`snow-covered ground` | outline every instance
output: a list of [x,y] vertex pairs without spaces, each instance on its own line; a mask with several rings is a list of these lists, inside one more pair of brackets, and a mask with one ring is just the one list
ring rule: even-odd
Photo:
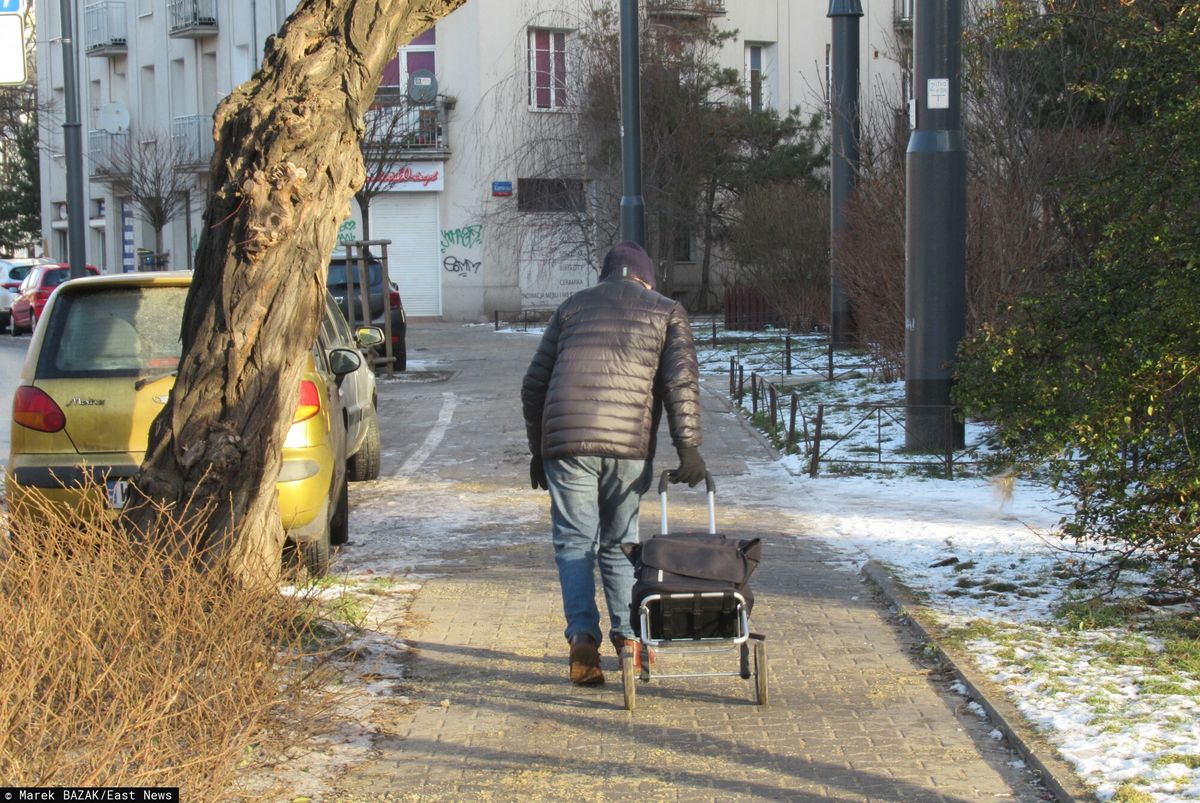
[[[1098,589],[1071,586],[1088,555],[1073,543],[1055,538],[1055,525],[1070,507],[1044,486],[963,473],[954,481],[930,478],[928,470],[887,465],[851,467],[856,475],[835,475],[825,469],[813,480],[806,455],[788,454],[775,465],[758,466],[748,485],[780,488],[779,472],[787,472],[792,525],[841,551],[854,571],[871,558],[884,564],[920,597],[971,654],[979,668],[1000,685],[1031,724],[1047,736],[1102,801],[1200,801],[1200,652],[1193,627],[1183,634],[1120,618],[1106,626],[1095,617],[1068,615],[1071,604],[1093,597]],[[873,382],[861,370],[858,377],[803,385],[801,411],[810,418],[817,404],[903,403],[903,384]],[[702,370],[728,373],[729,358],[736,350],[745,369],[780,379],[779,347],[704,344],[705,329],[698,330]],[[842,447],[847,454],[869,454],[881,444],[885,458],[901,460],[902,425],[882,434],[874,425],[854,429],[862,414],[839,408],[831,428],[849,436]],[[801,339],[792,344],[805,364],[821,365],[824,358],[817,340]],[[1197,621],[1196,608],[1169,608],[1149,613],[1159,621]],[[986,430],[969,426],[966,445],[982,448]]]

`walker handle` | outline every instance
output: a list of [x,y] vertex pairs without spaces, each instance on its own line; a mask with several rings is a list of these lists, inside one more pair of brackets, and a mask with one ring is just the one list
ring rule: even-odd
[[[669,534],[667,510],[667,491],[671,470],[663,470],[658,489],[660,498],[661,518],[660,534],[665,535]],[[712,473],[705,471],[705,484],[707,500],[709,525],[708,534],[716,534],[715,517],[715,496],[716,488]]]

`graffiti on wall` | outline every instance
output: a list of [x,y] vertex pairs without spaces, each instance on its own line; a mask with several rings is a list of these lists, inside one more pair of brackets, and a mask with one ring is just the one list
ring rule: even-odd
[[482,224],[471,224],[441,231],[441,251],[444,256],[443,267],[446,272],[461,278],[473,277],[479,275],[482,264],[480,252],[482,248]]
[[482,224],[470,224],[459,228],[442,230],[441,250],[444,255],[451,246],[466,249],[482,247]]
[[357,221],[350,219],[342,223],[338,229],[337,238],[338,243],[352,242],[357,240]]

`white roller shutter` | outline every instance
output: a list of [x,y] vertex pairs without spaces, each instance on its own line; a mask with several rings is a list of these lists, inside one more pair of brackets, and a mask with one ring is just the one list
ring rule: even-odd
[[382,194],[370,203],[371,235],[373,239],[390,239],[393,243],[388,247],[390,279],[398,284],[405,309],[409,316],[438,316],[442,314],[439,211],[438,193],[403,192]]

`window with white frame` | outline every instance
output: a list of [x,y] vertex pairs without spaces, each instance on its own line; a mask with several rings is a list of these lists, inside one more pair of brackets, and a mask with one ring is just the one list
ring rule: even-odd
[[436,74],[436,28],[430,28],[404,46],[400,47],[397,56],[385,67],[381,80],[381,87],[395,87],[398,92],[402,94],[407,91],[408,80],[412,73],[422,69]]
[[774,107],[774,62],[775,56],[774,45],[767,43],[746,43],[744,72],[748,105],[752,111],[761,111]]
[[567,98],[566,75],[566,49],[567,33],[560,30],[530,28],[529,33],[528,69],[529,83],[529,104],[531,109],[560,109],[565,107]]

